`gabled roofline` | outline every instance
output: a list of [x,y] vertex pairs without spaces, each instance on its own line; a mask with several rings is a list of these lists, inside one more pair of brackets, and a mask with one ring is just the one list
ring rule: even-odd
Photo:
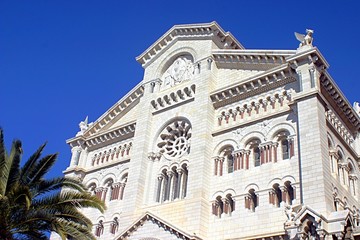
[[102,115],[84,132],[83,136],[87,138],[92,136],[99,132],[103,127],[113,119],[115,118],[121,113],[130,105],[138,99],[143,95],[144,89],[142,81],[139,83],[131,90],[111,107]]
[[352,126],[351,130],[353,134],[355,132],[353,131],[359,132],[360,130],[360,118],[353,108],[352,106],[336,83],[327,71],[324,71],[323,75],[320,78],[321,85],[322,85],[324,89],[329,95],[333,100],[337,107],[342,110],[342,111],[344,115]]
[[202,240],[201,238],[197,236],[191,235],[183,231],[166,221],[160,218],[149,212],[147,212],[144,214],[135,221],[119,235],[114,239],[121,240],[125,239],[129,236],[141,226],[145,221],[149,220],[154,221],[156,222],[166,230],[170,230],[169,232],[178,236],[182,239],[187,240]]
[[197,37],[202,38],[206,35],[216,37],[223,43],[223,47],[234,49],[245,49],[241,44],[230,32],[226,32],[219,26],[217,22],[213,21],[214,22],[207,23],[191,24],[175,25],[171,28],[140,55],[136,59],[140,64],[145,65],[156,55],[160,52],[175,40],[184,37],[191,37],[192,39]]

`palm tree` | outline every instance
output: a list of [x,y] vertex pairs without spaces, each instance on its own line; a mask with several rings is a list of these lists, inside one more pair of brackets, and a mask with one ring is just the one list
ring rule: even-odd
[[56,161],[57,154],[52,154],[41,158],[41,154],[46,144],[40,146],[38,150],[20,167],[21,156],[22,154],[21,142],[18,140],[13,141],[11,149],[9,153],[5,150],[3,132],[0,128],[0,239],[10,240],[23,239],[48,239],[49,233],[55,232],[63,239],[95,239],[91,231],[92,227],[91,221],[80,212],[80,208],[95,208],[103,212],[105,208],[104,203],[89,194],[79,180],[66,177],[61,177],[50,179],[43,178]]

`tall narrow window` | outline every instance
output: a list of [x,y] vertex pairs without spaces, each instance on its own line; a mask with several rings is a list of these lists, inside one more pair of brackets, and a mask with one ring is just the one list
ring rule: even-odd
[[255,193],[255,191],[254,189],[250,189],[247,196],[245,196],[245,208],[246,208],[254,212],[255,212],[255,210],[258,205],[258,197]]
[[283,201],[282,197],[282,193],[280,189],[279,184],[275,184],[273,185],[274,197],[274,205],[278,207],[280,207],[281,202]]
[[282,155],[283,159],[289,159],[290,153],[289,141],[287,139],[283,139],[282,141],[281,139],[281,143]]
[[117,231],[119,226],[119,222],[117,217],[115,217],[112,222],[110,226],[110,233],[115,234]]
[[232,173],[234,170],[234,159],[231,153],[227,155],[228,169],[228,173]]
[[231,215],[231,214],[235,209],[235,203],[232,198],[232,195],[230,194],[228,194],[224,200],[224,212],[227,214]]
[[104,220],[100,220],[95,229],[95,236],[100,237],[103,233],[104,228],[103,221]]
[[220,218],[222,213],[223,213],[224,209],[224,206],[222,201],[221,196],[217,196],[215,201],[214,202],[212,208],[213,206],[213,214],[218,217]]
[[254,145],[253,151],[254,159],[254,163],[255,167],[258,166],[260,166],[260,162],[261,158],[260,150],[258,146],[259,145],[255,146]]
[[288,205],[292,205],[292,202],[295,198],[295,190],[292,186],[290,181],[286,181],[284,185],[285,185],[285,199],[282,200],[285,201]]

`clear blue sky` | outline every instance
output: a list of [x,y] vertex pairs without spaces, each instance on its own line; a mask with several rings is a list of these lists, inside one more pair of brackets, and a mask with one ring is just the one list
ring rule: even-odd
[[329,71],[351,103],[360,100],[359,94],[360,84],[358,75],[360,48],[360,1],[296,1],[214,1],[210,0],[180,1],[95,1],[89,0],[31,1],[1,0],[0,5],[0,125],[5,131],[6,143],[8,147],[14,138],[22,139],[26,160],[43,142],[49,141],[45,153],[60,152],[60,157],[50,176],[59,176],[68,165],[71,154],[65,140],[74,136],[78,130],[78,123],[88,115],[90,121],[94,121],[142,79],[143,71],[141,66],[134,59],[175,24],[194,23],[217,21],[225,31],[229,31],[248,49],[296,49],[298,45],[293,32],[305,32],[306,28],[314,29],[314,45],[318,47],[330,64]]

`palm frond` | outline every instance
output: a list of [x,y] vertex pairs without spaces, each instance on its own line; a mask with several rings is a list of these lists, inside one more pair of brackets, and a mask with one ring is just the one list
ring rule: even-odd
[[44,197],[40,199],[35,199],[32,204],[36,209],[40,206],[43,208],[52,208],[56,206],[61,207],[69,205],[74,205],[75,207],[82,208],[88,208],[88,207],[97,209],[101,212],[103,213],[106,208],[104,203],[95,196],[89,194],[89,193],[85,192],[81,193],[72,191],[67,191],[63,192]]
[[44,144],[40,146],[34,154],[29,158],[21,169],[21,173],[20,176],[22,183],[27,184],[30,179],[29,175],[30,173],[34,168],[36,164],[35,164],[38,160],[40,157],[42,152],[46,145],[46,143],[44,143]]
[[5,176],[4,175],[4,169],[6,165],[6,152],[5,148],[4,139],[3,131],[0,127],[0,194],[3,195],[4,195],[5,191],[5,186],[6,186],[3,181],[4,181]]
[[3,167],[1,173],[1,180],[0,182],[1,186],[0,188],[2,192],[0,192],[1,195],[5,195],[7,192],[11,190],[11,188],[18,178],[18,172],[21,156],[22,149],[21,148],[21,143],[19,140],[15,140],[12,144],[11,150],[9,156],[5,155],[5,159]]
[[85,187],[79,180],[66,177],[58,177],[60,178],[55,178],[48,180],[39,180],[36,185],[34,183],[31,190],[33,193],[34,198],[43,194],[46,193],[56,190],[60,190],[64,187],[82,192],[84,192],[86,188]]
[[52,155],[48,155],[41,159],[36,163],[34,167],[31,171],[29,175],[29,179],[28,185],[30,185],[30,186],[35,182],[41,179],[50,169],[54,164],[56,160],[57,156],[57,154],[50,154]]

